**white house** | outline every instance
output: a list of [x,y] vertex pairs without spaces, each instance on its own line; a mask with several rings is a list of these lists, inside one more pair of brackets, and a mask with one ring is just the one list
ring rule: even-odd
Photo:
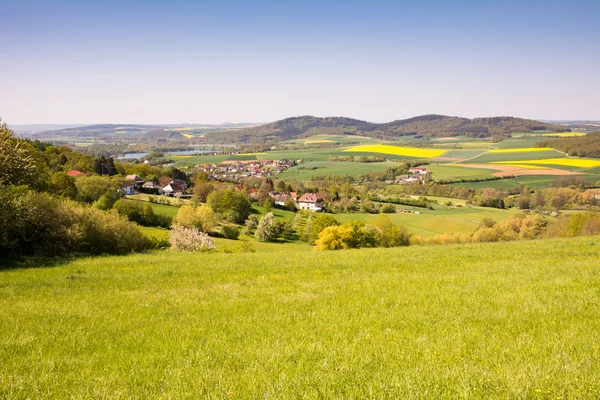
[[171,183],[161,189],[161,192],[165,195],[169,196],[173,196],[178,193],[181,193],[183,189],[177,184],[175,183]]
[[302,210],[303,209],[314,211],[323,211],[323,199],[319,195],[311,193],[304,193],[297,201],[297,208]]

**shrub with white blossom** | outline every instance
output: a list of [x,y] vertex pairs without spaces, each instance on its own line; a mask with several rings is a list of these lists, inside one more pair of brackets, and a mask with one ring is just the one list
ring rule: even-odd
[[214,249],[215,247],[214,243],[211,237],[195,228],[181,227],[174,227],[170,233],[170,244],[172,249],[187,251],[206,251]]

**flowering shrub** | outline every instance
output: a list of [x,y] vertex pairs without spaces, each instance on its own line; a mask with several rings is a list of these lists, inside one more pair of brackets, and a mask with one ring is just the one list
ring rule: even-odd
[[170,244],[172,249],[187,251],[206,251],[214,249],[215,247],[213,240],[207,234],[200,231],[196,228],[180,227],[174,227],[170,233]]

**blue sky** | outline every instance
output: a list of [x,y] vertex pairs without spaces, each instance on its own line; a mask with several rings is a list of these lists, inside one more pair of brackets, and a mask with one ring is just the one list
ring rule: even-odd
[[53,1],[37,2],[0,0],[0,117],[10,124],[45,123],[176,123],[265,122],[296,115],[345,116],[380,122],[431,113],[470,117],[505,115],[544,119],[600,119],[600,1],[310,1]]

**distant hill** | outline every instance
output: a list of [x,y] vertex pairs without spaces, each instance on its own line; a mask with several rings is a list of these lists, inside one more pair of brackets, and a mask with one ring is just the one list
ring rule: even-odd
[[170,131],[163,129],[158,128],[154,128],[144,134],[144,139],[185,139],[185,137],[180,133],[176,131]]
[[[258,141],[278,141],[289,140],[317,134],[335,134],[360,135],[383,139],[392,139],[400,136],[415,135],[420,135],[424,137],[437,137],[465,135],[478,138],[509,134],[515,132],[531,132],[543,130],[561,131],[571,131],[567,127],[555,125],[538,121],[511,117],[497,117],[469,119],[465,118],[440,115],[424,115],[408,119],[379,124],[343,117],[330,117],[322,118],[311,116],[292,117],[260,126],[238,131],[234,134],[228,132],[234,140],[243,143],[248,143]],[[215,136],[225,139],[225,133],[221,133]]]

